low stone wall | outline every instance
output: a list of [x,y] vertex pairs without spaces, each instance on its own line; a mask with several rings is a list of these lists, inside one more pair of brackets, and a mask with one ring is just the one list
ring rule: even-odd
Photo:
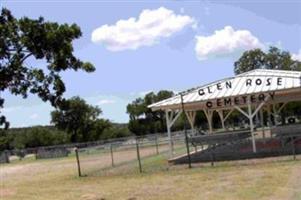
[[36,159],[45,159],[52,158],[67,157],[70,152],[69,151],[67,148],[53,148],[49,149],[45,148],[40,148],[39,150],[38,148],[36,155]]

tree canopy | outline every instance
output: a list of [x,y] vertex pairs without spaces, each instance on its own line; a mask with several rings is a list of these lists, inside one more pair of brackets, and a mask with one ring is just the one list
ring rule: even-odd
[[[95,69],[91,63],[82,61],[74,56],[73,51],[73,41],[82,35],[80,28],[75,24],[71,25],[45,21],[43,17],[36,19],[30,19],[26,17],[19,19],[15,18],[8,9],[4,8],[1,10],[0,23],[0,92],[7,90],[12,94],[16,95],[20,95],[25,99],[29,93],[35,94],[44,101],[49,101],[53,107],[59,107],[64,106],[64,101],[63,94],[66,89],[63,80],[61,79],[60,72],[71,69],[76,71],[80,69],[92,73]],[[31,65],[35,60],[42,60],[46,63],[43,67]],[[0,126],[4,125],[7,129],[9,125],[4,116],[0,116]],[[2,108],[4,103],[4,99],[0,97],[0,108]]]
[[162,132],[166,131],[165,118],[165,113],[162,111],[153,111],[150,109],[146,107],[151,104],[165,99],[170,97],[174,95],[175,94],[171,91],[164,90],[160,91],[156,94],[152,92],[149,93],[144,96],[144,98],[139,98],[135,99],[132,103],[127,105],[127,114],[128,112],[130,118],[129,125],[129,130],[136,134],[137,135],[142,135],[150,133]]
[[99,116],[102,112],[98,106],[94,106],[87,104],[84,100],[79,97],[73,97],[73,98],[66,100],[64,109],[57,109],[51,113],[51,122],[60,130],[66,131],[70,138],[70,142],[81,142],[96,141],[102,139],[106,139],[128,136],[131,134],[125,126],[119,127],[108,120],[99,118]]
[[52,112],[51,113],[51,122],[59,129],[64,130],[71,134],[71,142],[88,141],[89,133],[92,129],[92,127],[97,120],[102,111],[99,107],[95,106],[88,105],[84,100],[78,97],[73,97],[73,98],[66,100],[64,109],[58,109]]
[[301,69],[301,62],[292,59],[290,53],[286,51],[282,51],[276,47],[270,47],[269,51],[265,53],[265,52],[260,49],[255,49],[244,52],[242,56],[234,63],[235,68],[234,69],[235,74],[239,74],[255,69],[268,69],[289,70],[293,70],[300,71]]

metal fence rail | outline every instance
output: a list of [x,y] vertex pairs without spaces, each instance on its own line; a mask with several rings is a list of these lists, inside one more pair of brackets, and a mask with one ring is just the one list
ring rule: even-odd
[[[148,170],[146,166],[149,159],[155,159],[158,157],[163,156],[167,162],[169,154],[168,155],[169,147],[169,139],[167,136],[157,135],[151,135],[151,136],[131,138],[127,140],[121,141],[117,141],[96,146],[89,147],[76,149],[76,157],[77,159],[79,176],[84,176],[95,175],[105,173],[104,170],[111,170],[115,167],[127,167],[126,171],[136,171],[143,172]],[[172,137],[173,151],[173,155],[176,156],[181,155],[185,153],[185,141],[184,136],[179,134]]]

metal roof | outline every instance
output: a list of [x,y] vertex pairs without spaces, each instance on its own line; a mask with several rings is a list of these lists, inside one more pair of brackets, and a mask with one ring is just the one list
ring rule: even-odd
[[[280,91],[301,88],[301,71],[268,70],[264,69],[256,69],[236,76],[216,81],[212,83],[199,87],[193,88],[184,92],[182,92],[184,104],[199,102],[205,102],[210,100],[240,96],[261,93],[265,93],[275,91]],[[154,110],[163,109],[167,109],[170,107],[181,104],[181,98],[180,93],[172,97],[156,103],[149,105],[148,107]]]

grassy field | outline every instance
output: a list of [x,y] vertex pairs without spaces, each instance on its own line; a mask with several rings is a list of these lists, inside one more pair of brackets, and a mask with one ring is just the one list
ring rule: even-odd
[[78,178],[76,169],[75,158],[72,156],[67,158],[43,160],[36,161],[32,158],[0,166],[0,176],[1,180],[0,199],[11,200],[39,200],[46,199],[53,200],[72,199],[89,200],[146,200],[159,199],[174,200],[187,199],[191,200],[202,199],[281,199],[301,199],[301,156],[295,162],[289,157],[243,161],[217,163],[213,168],[208,164],[194,165],[192,169],[188,169],[187,166],[169,166],[164,155],[161,155],[144,158],[142,162],[144,173],[140,174],[138,172],[137,162],[133,161],[113,168],[104,165],[103,169],[90,174],[86,177]]

